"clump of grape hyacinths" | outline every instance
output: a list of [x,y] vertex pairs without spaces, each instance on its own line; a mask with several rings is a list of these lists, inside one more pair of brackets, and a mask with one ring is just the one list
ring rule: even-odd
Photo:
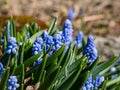
[[94,39],[93,36],[90,35],[87,40],[87,43],[83,51],[83,55],[86,55],[88,57],[88,61],[89,63],[93,63],[97,58],[98,57],[98,53],[96,47],[94,43]]
[[86,82],[82,88],[82,90],[91,90],[93,87],[92,78],[92,74],[90,74]]
[[3,66],[3,65],[0,61],[0,77],[1,77],[4,69]]
[[66,44],[66,48],[67,50],[69,45],[72,41],[72,36],[73,30],[71,21],[68,19],[66,19],[63,26],[62,31],[62,39],[64,44]]
[[7,42],[6,49],[6,53],[9,54],[16,54],[17,48],[16,38],[12,37],[9,37],[8,44]]
[[74,43],[75,43],[77,48],[80,48],[82,45],[83,33],[84,32],[78,32],[77,36],[75,38]]
[[93,89],[98,89],[101,84],[103,83],[104,79],[104,77],[99,75],[98,75],[94,81],[93,79]]
[[70,20],[73,20],[75,17],[75,12],[73,8],[70,8],[68,11],[68,16],[66,17]]
[[7,90],[16,90],[19,86],[19,84],[17,82],[17,77],[15,76],[10,76],[7,83]]

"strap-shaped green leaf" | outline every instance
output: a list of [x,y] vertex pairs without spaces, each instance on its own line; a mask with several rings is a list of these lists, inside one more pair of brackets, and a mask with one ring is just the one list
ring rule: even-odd
[[90,71],[85,71],[84,73],[79,76],[75,82],[70,89],[71,90],[81,90],[85,82],[87,81]]
[[108,87],[119,82],[120,82],[120,76],[119,76],[116,78],[108,81],[106,86]]
[[16,37],[16,29],[13,17],[11,16],[10,24],[11,36]]
[[[68,67],[68,72],[71,73],[75,70],[79,68],[79,65],[84,65],[82,64],[86,61],[84,60],[87,60],[85,56],[83,56],[74,62],[69,66]],[[65,69],[61,70],[61,71],[57,78],[60,78],[65,75]]]
[[56,68],[55,70],[49,74],[50,75],[46,77],[45,81],[41,84],[39,89],[37,90],[49,90],[50,87],[55,78],[58,73],[60,69],[60,67]]
[[9,76],[10,68],[7,68],[4,72],[2,76],[2,78],[0,84],[0,90],[6,90],[6,86],[7,82]]
[[55,18],[54,16],[54,20],[50,26],[49,31],[48,29],[48,34],[51,35],[52,34],[56,24],[57,20],[56,16]]
[[47,65],[52,64],[57,57],[63,52],[64,52],[65,48],[65,45],[63,45],[60,49],[52,54],[53,55],[48,58]]
[[[30,65],[38,59],[42,54],[43,53],[38,53],[40,54],[37,54],[33,56],[32,56],[23,62],[24,66],[24,68],[25,68]],[[20,65],[16,68],[15,73],[16,74],[21,73],[19,72],[22,67],[22,64]]]
[[73,74],[69,76],[65,78],[65,79],[57,89],[58,90],[69,90],[70,88],[74,83],[77,79],[82,69],[82,64],[77,71],[73,73],[71,73]]
[[117,56],[113,56],[115,57],[111,59],[105,62],[104,62],[101,64],[97,66],[96,67],[92,72],[93,76],[94,77],[102,71],[111,66],[116,62],[116,59],[117,61],[119,57]]
[[24,51],[25,45],[24,42],[20,48],[19,53],[19,61],[18,59],[20,65],[21,64],[23,63],[24,55]]
[[42,31],[40,31],[36,33],[30,38],[29,37],[29,42],[32,44],[30,45],[27,47],[26,47],[25,51],[27,51],[29,49],[36,39],[38,37],[42,34]]
[[104,81],[100,87],[99,86],[99,90],[105,90],[108,79],[104,80]]
[[45,68],[47,60],[48,55],[46,54],[43,58],[43,60],[41,64],[39,66],[35,75],[35,78],[34,83],[36,83],[42,80],[42,78]]

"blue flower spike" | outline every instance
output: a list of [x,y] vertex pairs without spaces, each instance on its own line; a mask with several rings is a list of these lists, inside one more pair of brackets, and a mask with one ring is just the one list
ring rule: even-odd
[[82,90],[91,90],[93,88],[92,79],[92,74],[90,74],[86,82],[82,88]]
[[16,54],[17,50],[17,47],[16,38],[12,37],[9,37],[8,44],[7,42],[6,49],[6,53],[9,54]]
[[83,32],[78,32],[77,36],[75,38],[74,43],[75,43],[77,48],[83,47],[82,46],[82,42],[83,36]]
[[17,80],[16,76],[10,76],[7,83],[7,90],[16,90],[19,86],[18,82],[17,84]]
[[93,63],[97,58],[98,57],[98,53],[96,47],[94,43],[94,39],[93,36],[90,35],[87,40],[87,43],[83,51],[83,55],[86,55],[88,57],[88,61],[89,63]]
[[53,38],[54,44],[54,51],[56,51],[63,45],[62,40],[62,36],[59,32],[58,34],[55,34]]
[[32,48],[32,54],[35,55],[41,52],[42,52],[43,42],[42,38],[40,37],[38,37],[35,41]]
[[94,81],[93,79],[93,83],[94,89],[98,89],[103,82],[104,80],[104,76],[100,76],[98,75]]
[[68,11],[68,16],[67,16],[69,20],[74,20],[75,16],[75,10],[72,8],[71,7]]
[[62,40],[65,45],[66,43],[66,47],[67,49],[69,45],[72,41],[72,38],[73,30],[71,21],[68,19],[66,19],[63,26],[62,31]]

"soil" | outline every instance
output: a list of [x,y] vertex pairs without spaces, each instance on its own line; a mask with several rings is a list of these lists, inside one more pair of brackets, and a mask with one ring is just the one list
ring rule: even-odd
[[[0,15],[3,16],[8,16],[12,15],[19,16],[30,16],[38,20],[45,22],[50,22],[53,20],[53,16],[57,16],[59,20],[58,20],[59,22],[57,23],[61,24],[66,17],[67,16],[67,12],[69,8],[74,8],[75,12],[75,19],[73,22],[74,27],[75,31],[80,29],[86,34],[93,34],[96,38],[97,36],[96,42],[95,40],[99,52],[104,60],[108,58],[109,57],[113,56],[113,54],[120,54],[120,0],[0,0]],[[81,24],[81,28],[80,27]]]

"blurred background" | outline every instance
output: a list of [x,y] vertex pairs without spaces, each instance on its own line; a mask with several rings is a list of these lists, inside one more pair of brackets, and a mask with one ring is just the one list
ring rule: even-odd
[[73,21],[72,20],[75,33],[76,35],[77,31],[82,30],[86,36],[87,35],[92,34],[95,38],[95,42],[99,52],[102,57],[102,58],[100,59],[105,60],[110,57],[111,57],[115,54],[120,54],[120,0],[0,0],[0,23],[1,27],[3,26],[11,15],[15,18],[17,26],[19,27],[18,29],[24,25],[26,23],[37,22],[41,27],[42,28],[47,29],[52,21],[54,16],[58,17],[58,24],[61,25],[62,25],[65,19],[67,18],[69,9],[73,9],[75,13],[75,17]]

